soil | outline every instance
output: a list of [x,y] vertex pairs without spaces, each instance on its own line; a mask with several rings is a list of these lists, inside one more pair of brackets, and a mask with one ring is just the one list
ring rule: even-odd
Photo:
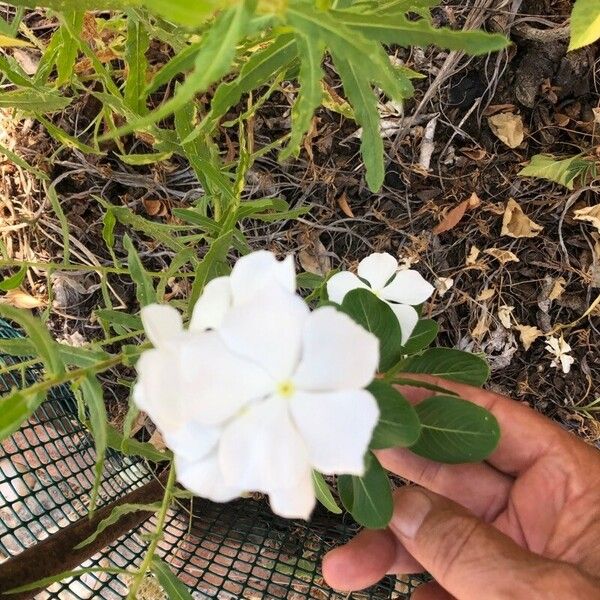
[[[396,57],[427,77],[416,81],[417,93],[404,107],[404,115],[381,99],[386,132],[387,175],[382,191],[372,194],[365,185],[355,124],[338,114],[319,109],[299,160],[278,164],[275,153],[263,156],[248,175],[247,198],[281,196],[292,206],[311,205],[310,214],[286,223],[247,223],[245,232],[252,246],[300,256],[299,268],[352,267],[370,251],[388,251],[420,271],[439,288],[425,311],[441,325],[440,344],[485,353],[492,367],[490,387],[531,405],[593,443],[600,441],[600,425],[592,410],[581,409],[600,397],[600,313],[593,303],[600,294],[600,237],[592,225],[573,220],[573,209],[596,204],[597,181],[571,191],[543,180],[519,177],[517,172],[537,153],[600,155],[597,133],[600,102],[598,44],[569,54],[564,30],[572,4],[566,0],[523,0],[518,13],[510,13],[510,1],[482,2],[481,21],[490,29],[507,33],[515,43],[504,53],[475,59],[430,48],[390,49]],[[173,208],[190,206],[202,191],[190,167],[179,157],[148,167],[130,167],[117,160],[109,147],[105,155],[83,155],[79,150],[61,150],[36,121],[14,122],[4,113],[4,141],[28,161],[49,172],[70,225],[72,261],[107,266],[113,264],[102,237],[102,210],[94,195],[128,207],[152,221],[174,223]],[[60,262],[64,254],[60,227],[41,184],[8,160],[3,162],[0,203],[1,237],[9,255],[23,260]],[[103,302],[95,273],[58,271],[49,282],[42,269],[30,269],[24,289],[33,297],[47,302],[49,285],[52,290],[50,326],[57,337],[77,344],[102,334],[91,313]],[[295,87],[287,82],[260,109],[252,123],[255,148],[266,145],[289,130],[289,104]],[[576,360],[569,375],[552,366],[541,336],[526,350],[516,327],[517,323],[564,335]],[[506,202],[513,197],[528,217],[544,228],[534,237],[517,239],[501,235]],[[525,128],[524,141],[511,149],[492,132],[487,118],[500,113],[520,114]],[[98,108],[90,97],[82,97],[55,121],[69,132],[78,133]],[[445,5],[434,13],[437,23],[459,27],[476,13],[472,2]],[[160,270],[169,264],[173,253],[138,235],[137,244],[147,268]],[[111,275],[116,306],[137,310],[134,292],[129,278]],[[478,199],[455,225],[442,233],[433,232],[450,211],[475,193]],[[436,118],[430,169],[420,164],[425,127]],[[113,421],[122,416],[125,387],[110,384]],[[33,11],[27,21],[37,34],[50,33],[54,25]],[[172,281],[168,290],[174,300],[185,298],[189,291],[187,279]],[[232,129],[222,130],[222,151],[234,155],[238,144]],[[330,89],[344,93],[332,69],[326,64]],[[145,152],[143,140],[131,137],[126,148]],[[161,47],[151,48],[150,63],[164,61]],[[497,251],[511,251],[517,260],[502,262],[503,255]],[[117,239],[116,256],[126,256]]]

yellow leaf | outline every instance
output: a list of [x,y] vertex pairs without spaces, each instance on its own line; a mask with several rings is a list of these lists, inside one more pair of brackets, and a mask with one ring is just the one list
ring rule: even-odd
[[525,134],[522,117],[511,113],[500,113],[492,116],[488,117],[488,123],[493,133],[505,144],[511,148],[517,148],[523,141]]
[[515,238],[529,238],[536,237],[544,228],[530,219],[523,211],[518,203],[511,197],[507,203],[503,219],[501,234]]
[[6,48],[21,47],[30,47],[33,45],[25,40],[14,38],[0,33],[0,47]]
[[509,262],[519,262],[519,258],[512,252],[507,250],[503,250],[498,248],[484,249],[484,253],[489,255],[498,260],[503,265]]
[[598,204],[593,206],[579,209],[574,211],[574,219],[577,220],[590,222],[600,233],[600,204]]
[[4,295],[0,296],[0,303],[4,303],[17,308],[30,309],[43,307],[45,303],[39,299],[34,297],[20,289],[18,288],[7,291]]
[[538,328],[533,326],[516,324],[515,328],[519,331],[521,342],[525,350],[529,350],[533,342],[541,336],[545,334]]

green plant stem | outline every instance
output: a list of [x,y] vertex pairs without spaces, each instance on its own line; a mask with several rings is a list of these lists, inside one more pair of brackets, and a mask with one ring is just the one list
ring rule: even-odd
[[167,513],[171,503],[175,482],[175,466],[171,464],[162,502],[161,507],[158,513],[158,519],[155,531],[149,545],[140,568],[131,585],[127,596],[127,600],[136,600],[138,591],[144,579],[145,574],[148,571],[158,544],[162,536]]

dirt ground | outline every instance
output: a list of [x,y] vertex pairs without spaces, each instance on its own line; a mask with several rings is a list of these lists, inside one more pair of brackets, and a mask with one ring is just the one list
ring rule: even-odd
[[[516,175],[533,155],[544,152],[562,156],[583,151],[600,156],[598,110],[600,105],[598,45],[568,54],[564,27],[571,5],[567,0],[479,1],[445,5],[434,13],[439,24],[461,27],[466,21],[509,34],[514,43],[505,53],[475,59],[430,48],[391,49],[392,54],[426,77],[416,82],[417,94],[403,108],[381,101],[382,123],[386,139],[387,175],[382,191],[372,194],[365,185],[356,124],[331,111],[320,109],[298,160],[279,165],[274,154],[259,159],[250,173],[246,197],[282,196],[294,207],[309,204],[312,211],[298,220],[281,223],[247,223],[245,232],[252,246],[297,254],[299,268],[320,272],[331,267],[352,267],[369,252],[387,250],[423,273],[438,289],[425,311],[441,325],[440,344],[485,353],[492,367],[491,387],[537,408],[594,443],[600,441],[600,424],[589,405],[600,397],[600,312],[595,302],[600,293],[600,236],[592,225],[573,220],[573,210],[597,203],[595,182],[572,191],[544,181]],[[59,149],[38,122],[12,122],[8,113],[3,113],[4,143],[32,163],[48,167],[70,226],[73,262],[104,265],[113,264],[102,238],[102,210],[94,195],[125,205],[151,220],[175,224],[172,208],[189,206],[201,189],[190,167],[177,157],[150,167],[128,167],[110,155],[84,155],[77,150]],[[39,182],[1,157],[0,232],[9,254],[22,260],[59,262],[63,254],[60,225]],[[31,269],[24,289],[40,304],[49,302],[48,288],[52,289],[51,325],[57,336],[76,344],[98,336],[101,328],[91,317],[100,300],[98,277],[90,272],[56,272],[49,281],[43,269]],[[253,121],[255,147],[265,145],[288,130],[291,83],[286,83],[261,109]],[[543,333],[563,334],[576,361],[568,375],[553,367],[542,336],[525,345],[520,328],[536,327]],[[501,235],[506,206],[511,197],[541,229],[528,239]],[[503,113],[520,116],[524,127],[524,141],[512,149],[494,134],[488,119]],[[94,110],[92,99],[84,97],[55,120],[68,131],[76,132]],[[157,271],[169,263],[173,253],[139,237],[138,246],[147,265]],[[128,278],[112,274],[110,282],[123,305],[135,310],[135,293]],[[169,286],[173,299],[187,296],[187,280],[176,280]],[[331,94],[344,93],[332,69],[326,64]],[[229,131],[222,139],[223,152],[235,152],[238,144]],[[30,27],[53,29],[36,12],[28,16]],[[432,151],[429,169],[424,168],[428,151]],[[143,142],[132,137],[129,142],[143,148]],[[117,242],[117,255],[126,255]]]

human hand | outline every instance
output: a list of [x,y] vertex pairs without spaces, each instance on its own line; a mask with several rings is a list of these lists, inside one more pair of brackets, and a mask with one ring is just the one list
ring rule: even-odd
[[[429,571],[436,581],[422,585],[413,593],[412,600],[444,600],[557,599],[600,600],[600,452],[532,410],[498,394],[432,377],[418,376],[423,380],[456,392],[462,397],[486,408],[494,414],[501,428],[501,437],[498,447],[485,463],[453,465],[436,463],[400,448],[378,451],[378,457],[385,468],[419,485],[400,489],[395,494],[394,514],[387,530],[364,530],[346,545],[330,551],[323,561],[324,578],[334,588],[347,591],[362,589],[375,583],[385,575]],[[402,387],[401,391],[414,403],[432,395],[427,389]]]

